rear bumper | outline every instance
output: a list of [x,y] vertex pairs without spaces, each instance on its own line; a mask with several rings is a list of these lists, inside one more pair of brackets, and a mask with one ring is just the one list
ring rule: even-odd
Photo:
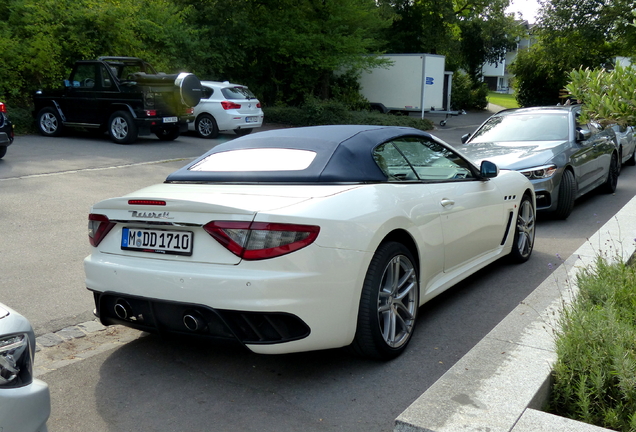
[[[121,324],[142,330],[162,333],[189,334],[211,338],[230,338],[238,340],[254,352],[273,354],[335,348],[349,345],[354,338],[361,288],[371,254],[358,251],[326,249],[314,245],[278,259],[275,265],[272,260],[244,262],[238,265],[219,265],[191,262],[178,262],[99,253],[95,252],[85,259],[86,285],[94,294],[100,319],[106,324]],[[184,325],[184,315],[191,311],[205,317],[207,330],[193,332]],[[131,303],[134,318],[123,320],[115,314],[114,307],[119,297]],[[143,320],[138,317],[141,312]]]
[[146,134],[153,133],[164,130],[169,129],[179,128],[180,132],[187,132],[188,128],[188,123],[192,122],[195,117],[191,115],[186,116],[179,116],[177,122],[165,122],[163,118],[156,117],[148,118],[135,118],[135,122],[139,129],[141,135]]
[[40,380],[34,379],[32,383],[23,387],[12,389],[0,389],[0,430],[16,432],[46,432],[47,428],[46,423],[50,415],[50,394],[48,385]]

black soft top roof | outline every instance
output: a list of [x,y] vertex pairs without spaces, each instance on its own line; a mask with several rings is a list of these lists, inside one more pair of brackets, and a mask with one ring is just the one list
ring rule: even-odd
[[[409,136],[433,139],[430,134],[413,128],[385,126],[337,125],[282,129],[262,132],[240,138],[218,145],[196,160],[168,176],[166,182],[207,182],[285,183],[289,182],[312,183],[369,182],[382,182],[388,179],[373,159],[373,151],[376,146],[395,138]],[[316,157],[306,169],[295,171],[195,171],[189,169],[213,154],[238,150],[265,148],[309,150],[316,152]]]

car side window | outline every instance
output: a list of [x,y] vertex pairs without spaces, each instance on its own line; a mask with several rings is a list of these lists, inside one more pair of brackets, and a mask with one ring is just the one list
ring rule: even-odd
[[451,150],[436,142],[420,138],[401,138],[401,139],[388,142],[377,147],[374,152],[374,160],[387,176],[390,181],[411,181],[415,180],[426,181],[446,181],[462,179],[475,179],[470,163],[465,160]]
[[81,64],[78,65],[72,78],[71,79],[72,87],[76,88],[85,89],[90,89],[95,86],[96,78],[96,69],[94,64]]
[[210,99],[214,92],[214,89],[206,86],[202,86],[202,98],[205,99]]
[[102,65],[100,65],[101,80],[101,84],[102,88],[106,89],[111,88],[113,84],[111,81],[110,74],[109,75],[107,68]]

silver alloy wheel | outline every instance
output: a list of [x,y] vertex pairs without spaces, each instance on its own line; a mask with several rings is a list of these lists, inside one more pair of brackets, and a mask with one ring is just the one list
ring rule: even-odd
[[516,247],[521,257],[525,257],[529,256],[533,249],[533,245],[535,236],[535,216],[533,207],[531,201],[525,198],[521,203],[517,218],[517,230],[518,234]]
[[212,119],[208,117],[203,117],[199,120],[198,125],[198,131],[202,136],[206,136],[206,137],[212,134],[215,128],[215,126]]
[[129,130],[129,126],[126,120],[122,117],[115,117],[112,121],[110,126],[111,134],[113,137],[119,140],[124,140],[128,136]]
[[416,271],[411,261],[405,255],[396,255],[387,265],[382,275],[378,299],[378,321],[383,339],[390,348],[398,348],[405,344],[409,339],[414,327],[418,303],[418,295]]
[[47,112],[40,116],[40,126],[43,132],[47,134],[53,134],[57,131],[59,126],[57,118],[53,113]]

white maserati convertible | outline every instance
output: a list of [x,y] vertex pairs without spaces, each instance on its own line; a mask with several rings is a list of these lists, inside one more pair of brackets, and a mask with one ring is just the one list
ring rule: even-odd
[[95,204],[89,216],[89,238],[93,251],[85,260],[86,286],[94,295],[97,315],[105,325],[121,324],[152,333],[197,335],[209,339],[234,339],[256,353],[276,354],[350,346],[355,352],[371,358],[390,359],[404,351],[413,333],[419,306],[483,267],[506,255],[520,263],[531,257],[535,231],[535,197],[531,183],[517,171],[501,171],[487,160],[478,167],[431,134],[410,128],[370,126],[321,126],[261,132],[218,145],[201,157],[169,176],[164,183]]

